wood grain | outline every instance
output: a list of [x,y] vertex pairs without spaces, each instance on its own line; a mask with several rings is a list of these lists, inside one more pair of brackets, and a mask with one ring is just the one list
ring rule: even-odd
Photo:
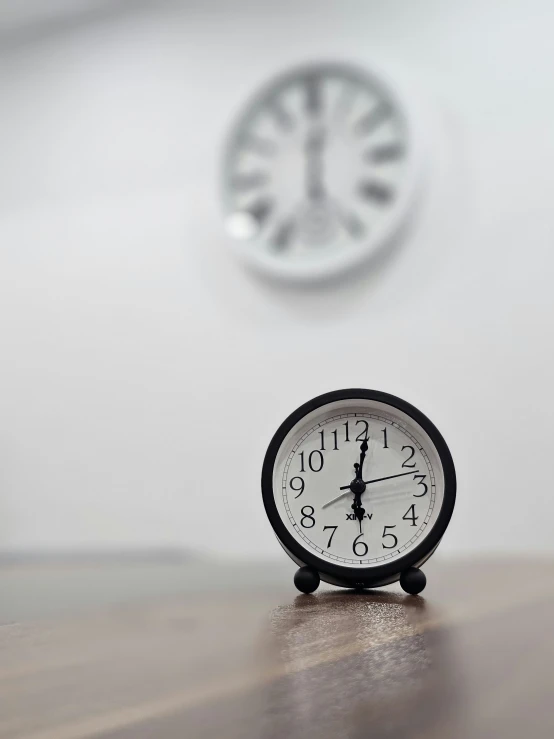
[[[274,569],[196,565],[156,575],[156,566],[118,573],[128,583],[121,598],[108,569],[94,568],[97,597],[80,605],[75,584],[92,576],[85,568],[15,568],[0,574],[0,587],[10,579],[8,592],[20,583],[20,618],[9,622],[0,610],[0,739],[84,739],[90,737],[133,739],[213,738],[394,737],[473,739],[501,736],[507,739],[554,736],[554,712],[552,708],[554,640],[551,625],[554,614],[554,564],[547,562],[474,562],[429,566],[426,598],[405,596],[395,587],[360,594],[328,588],[310,596],[297,595],[291,585],[292,569],[285,566]],[[21,597],[29,583],[43,582],[41,598]],[[50,586],[57,593],[57,610],[39,604]],[[165,577],[170,586],[159,587]]]

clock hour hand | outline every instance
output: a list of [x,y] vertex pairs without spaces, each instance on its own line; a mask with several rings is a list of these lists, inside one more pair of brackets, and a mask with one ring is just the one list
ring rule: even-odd
[[358,521],[359,522],[360,534],[362,533],[362,521],[365,514],[365,510],[361,504],[361,493],[355,493],[355,498],[354,502],[351,507],[354,511],[354,514]]

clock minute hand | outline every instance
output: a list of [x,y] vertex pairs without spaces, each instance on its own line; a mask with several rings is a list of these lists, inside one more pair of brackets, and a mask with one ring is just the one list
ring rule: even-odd
[[[412,470],[412,471],[389,476],[368,481],[364,481],[365,485],[387,480],[411,474],[417,474],[420,470]],[[322,508],[325,508],[332,504],[341,498],[347,495],[351,492],[349,484],[345,486],[341,486],[339,489],[343,491],[337,496],[331,500],[323,504]]]
[[[411,474],[417,474],[420,470],[412,470],[412,471],[389,476],[368,481],[364,481],[364,485],[370,484],[403,476]],[[323,504],[322,508],[325,508],[332,504],[341,498],[349,494],[350,492],[350,485],[345,486],[341,486],[339,489],[346,492],[341,493],[331,500]]]
[[368,449],[368,445],[367,440],[364,440],[361,445],[360,450],[360,460],[358,466],[355,465],[356,471],[356,479],[362,479],[362,471],[363,465]]
[[[409,472],[401,473],[393,475],[375,479],[367,481],[364,481],[365,486],[366,485],[382,481],[396,478],[412,474],[417,474],[420,470],[412,470]],[[350,485],[349,485],[339,487],[340,490],[350,490]]]
[[364,439],[360,447],[360,456],[359,463],[354,463],[355,473],[355,477],[349,487],[350,491],[354,493],[354,501],[351,507],[354,511],[354,514],[359,523],[360,531],[360,535],[362,532],[362,521],[365,514],[365,510],[362,506],[361,497],[366,488],[362,478],[362,470],[368,447],[367,439]]

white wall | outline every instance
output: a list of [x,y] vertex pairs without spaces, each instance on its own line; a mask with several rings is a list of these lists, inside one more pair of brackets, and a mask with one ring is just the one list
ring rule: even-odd
[[[329,4],[307,0],[301,3],[133,3],[48,27],[3,31],[0,66],[0,549],[180,545],[233,554],[278,555],[279,550],[262,510],[258,476],[267,441],[286,414],[311,396],[336,387],[367,386],[399,394],[422,408],[438,425],[452,448],[459,476],[458,506],[443,551],[551,549],[554,498],[552,464],[553,392],[554,128],[554,4],[547,2],[345,2]],[[265,77],[295,62],[324,57],[363,62],[373,58],[411,80],[426,109],[432,150],[428,187],[414,233],[396,256],[365,277],[327,291],[281,289],[258,280],[234,262],[221,229],[217,187],[220,147],[232,114]],[[350,349],[364,335],[365,358],[354,362]]]

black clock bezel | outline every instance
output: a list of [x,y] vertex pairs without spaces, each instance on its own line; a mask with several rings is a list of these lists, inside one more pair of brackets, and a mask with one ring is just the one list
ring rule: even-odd
[[[355,584],[363,583],[368,585],[396,575],[425,560],[437,546],[451,520],[456,498],[456,476],[453,460],[445,440],[430,419],[411,404],[393,395],[379,391],[355,388],[333,391],[320,395],[303,404],[287,417],[273,437],[268,447],[263,463],[261,481],[263,503],[270,522],[280,542],[295,558],[323,574],[344,582]],[[444,498],[436,523],[421,543],[407,554],[388,563],[368,568],[354,568],[343,565],[336,565],[313,554],[292,537],[279,515],[275,501],[273,487],[273,471],[278,452],[289,431],[308,413],[336,401],[362,399],[384,403],[408,415],[426,432],[436,448],[444,472]]]

